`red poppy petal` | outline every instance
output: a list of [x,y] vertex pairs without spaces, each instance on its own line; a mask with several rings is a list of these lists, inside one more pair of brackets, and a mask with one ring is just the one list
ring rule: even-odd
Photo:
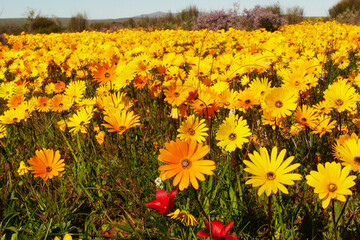
[[229,222],[223,229],[223,236],[226,236],[227,234],[233,226],[234,224],[233,220],[232,222]]
[[152,209],[154,209],[158,211],[158,213],[163,214],[164,214],[166,210],[162,204],[157,200],[154,200],[152,201],[144,204],[148,207]]
[[240,238],[238,236],[234,235],[229,235],[224,239],[229,240],[240,240]]
[[212,226],[211,232],[212,230],[212,236],[222,237],[226,237],[220,234],[222,234],[223,224],[222,222],[218,220],[215,220],[211,222],[211,228]]
[[169,199],[167,194],[166,191],[159,189],[158,189],[156,193],[156,197],[158,201],[159,200],[162,205],[163,206],[167,206],[169,202]]
[[202,230],[200,231],[195,235],[198,237],[210,237],[210,236],[206,231]]

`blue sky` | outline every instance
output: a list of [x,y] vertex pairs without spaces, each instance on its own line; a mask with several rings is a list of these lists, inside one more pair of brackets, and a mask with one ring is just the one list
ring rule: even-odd
[[250,9],[257,5],[265,6],[274,4],[278,2],[283,9],[295,6],[303,7],[305,16],[328,16],[328,9],[341,0],[219,0],[142,0],[0,0],[0,18],[10,18],[25,17],[28,9],[33,9],[45,16],[52,17],[70,17],[80,13],[86,13],[89,19],[113,19],[125,17],[131,17],[143,14],[153,13],[159,11],[167,12],[171,11],[173,13],[178,12],[189,6],[196,6],[201,11],[210,11],[220,9],[232,9],[235,2],[240,6],[240,12],[245,8]]

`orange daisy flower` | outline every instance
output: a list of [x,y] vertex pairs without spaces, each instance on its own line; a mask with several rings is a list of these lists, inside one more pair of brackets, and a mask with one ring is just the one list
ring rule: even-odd
[[55,93],[61,93],[65,91],[66,87],[65,83],[61,81],[57,81],[59,82],[55,83],[54,87],[55,87],[54,89]]
[[190,182],[195,189],[198,189],[199,185],[197,179],[201,181],[206,180],[203,174],[210,175],[214,175],[213,171],[216,167],[215,166],[215,162],[210,160],[199,160],[207,154],[209,150],[208,146],[203,146],[203,143],[199,143],[194,139],[190,139],[186,141],[182,141],[178,139],[176,141],[172,141],[169,143],[165,143],[166,149],[160,149],[160,154],[157,159],[162,162],[166,163],[166,165],[160,166],[158,171],[161,171],[161,177],[163,181],[170,178],[175,177],[173,181],[173,186],[179,185],[180,192],[188,187]]
[[166,101],[173,106],[179,106],[186,101],[189,95],[189,90],[181,85],[177,85],[174,83],[166,90],[164,90],[165,97],[165,101]]
[[311,129],[315,129],[318,124],[319,118],[319,116],[316,110],[316,109],[313,108],[306,105],[304,105],[301,107],[299,106],[296,111],[295,114],[295,119],[299,125],[303,126],[304,127],[306,126],[310,128]]
[[104,84],[110,81],[113,81],[116,77],[116,71],[115,73],[116,67],[118,65],[105,63],[101,65],[100,64],[96,65],[96,66],[93,72],[94,78],[95,81],[101,84]]
[[72,105],[71,99],[65,95],[61,94],[57,94],[59,95],[55,95],[51,100],[51,106],[53,111],[60,112],[70,109]]
[[132,111],[127,112],[126,110],[121,111],[119,110],[115,110],[117,111],[109,112],[104,118],[104,120],[108,123],[102,125],[106,127],[106,129],[107,127],[109,132],[117,132],[121,134],[128,129],[134,127],[138,125],[140,125],[139,116],[135,115]]
[[249,88],[246,88],[244,91],[240,91],[237,95],[237,100],[235,104],[236,107],[248,110],[248,109],[252,109],[252,107],[256,105],[260,105],[260,101],[259,100],[260,94],[256,91]]
[[43,179],[45,181],[54,177],[55,176],[61,176],[60,172],[65,170],[65,164],[63,159],[60,159],[60,155],[59,151],[55,151],[55,152],[51,149],[42,149],[44,150],[39,150],[35,151],[36,156],[33,157],[28,160],[28,162],[30,165],[29,169],[34,175],[34,177],[39,177]]
[[45,97],[39,97],[37,100],[36,106],[36,110],[40,111],[41,112],[48,112],[50,109],[50,102],[49,98]]
[[[149,80],[148,76],[137,75],[139,76],[136,76],[133,83],[136,88],[141,89],[143,88],[148,84]],[[149,75],[150,78],[152,76],[150,75]]]
[[7,106],[11,108],[16,108],[22,103],[26,100],[25,99],[23,95],[14,95],[9,98]]

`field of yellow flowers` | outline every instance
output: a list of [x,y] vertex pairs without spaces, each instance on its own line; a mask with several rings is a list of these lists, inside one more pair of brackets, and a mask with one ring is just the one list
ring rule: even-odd
[[333,22],[311,21],[293,25],[287,25],[274,32],[229,30],[206,31],[124,29],[114,32],[93,32],[7,36],[0,49],[0,239],[231,239],[360,239],[359,193],[360,147],[359,133],[360,121],[359,107],[360,95],[360,27]]

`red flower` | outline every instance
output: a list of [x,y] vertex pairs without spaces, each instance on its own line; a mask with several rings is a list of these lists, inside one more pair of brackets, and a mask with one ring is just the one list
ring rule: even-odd
[[[233,221],[229,223],[224,227],[222,222],[218,220],[215,220],[211,222],[211,232],[212,240],[239,240],[239,237],[235,235],[230,235],[226,236],[230,229],[233,227],[234,223]],[[197,233],[198,238],[199,237],[210,237],[210,236],[206,231],[202,230]],[[204,222],[208,230],[210,231],[209,221],[206,221]]]
[[157,210],[159,214],[166,214],[170,213],[173,209],[173,207],[174,199],[178,190],[178,189],[173,190],[167,194],[166,191],[158,189],[156,195],[156,197],[157,199],[147,203],[145,203],[147,207]]

